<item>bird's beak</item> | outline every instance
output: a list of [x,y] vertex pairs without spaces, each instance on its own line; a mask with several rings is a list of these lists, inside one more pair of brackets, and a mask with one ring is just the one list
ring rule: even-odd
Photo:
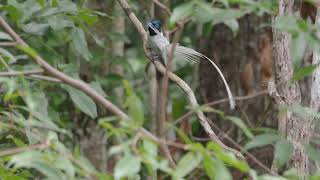
[[153,23],[148,23],[148,27],[152,28],[154,30],[155,29],[152,24]]
[[158,29],[154,28],[153,24],[152,23],[148,23],[148,27],[150,27],[153,31],[157,33],[157,34],[160,33]]

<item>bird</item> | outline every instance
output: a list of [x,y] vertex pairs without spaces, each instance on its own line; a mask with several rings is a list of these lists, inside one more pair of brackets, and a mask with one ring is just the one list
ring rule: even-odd
[[[167,62],[168,56],[171,51],[173,44],[170,44],[169,40],[165,37],[164,36],[161,30],[162,26],[160,20],[152,20],[147,24],[148,28],[148,40],[150,48],[157,54],[161,56],[164,60],[164,66]],[[220,69],[211,59],[204,55],[198,52],[193,49],[187,47],[181,46],[178,43],[175,48],[175,50],[173,54],[175,58],[184,59],[192,63],[198,63],[203,60],[206,60],[210,62],[218,72],[224,83],[228,96],[230,107],[232,109],[234,109],[236,104],[233,96],[231,92],[228,84],[223,74]]]

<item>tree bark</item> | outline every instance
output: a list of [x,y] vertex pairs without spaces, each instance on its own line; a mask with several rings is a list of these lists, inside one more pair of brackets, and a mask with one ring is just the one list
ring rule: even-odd
[[[282,32],[277,29],[273,26],[273,33],[274,49],[273,47],[274,61],[275,77],[276,91],[279,96],[275,97],[275,101],[279,109],[301,103],[301,94],[298,82],[290,83],[289,81],[293,75],[293,67],[289,47],[290,49],[291,37],[288,32]],[[304,148],[304,144],[308,143],[312,132],[310,129],[310,120],[306,119],[301,119],[291,112],[288,111],[279,115],[279,132],[285,135],[287,139],[291,141],[294,147],[294,151],[292,156],[288,163],[288,168],[296,168],[300,175],[304,177],[309,174],[309,159]],[[275,18],[274,21],[281,17],[299,10],[300,3],[294,2],[294,0],[279,0],[279,10],[278,14]]]

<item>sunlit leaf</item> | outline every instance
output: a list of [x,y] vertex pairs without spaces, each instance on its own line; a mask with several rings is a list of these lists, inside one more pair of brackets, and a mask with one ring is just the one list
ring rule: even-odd
[[233,153],[224,151],[218,144],[215,144],[211,142],[210,141],[207,145],[207,149],[212,150],[217,158],[221,160],[228,165],[234,167],[243,172],[247,172],[250,169],[247,163],[244,161],[237,159],[235,155]]

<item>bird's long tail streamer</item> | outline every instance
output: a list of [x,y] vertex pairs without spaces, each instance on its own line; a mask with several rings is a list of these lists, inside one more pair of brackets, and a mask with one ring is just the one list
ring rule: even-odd
[[218,66],[210,59],[204,55],[192,49],[181,46],[178,46],[175,53],[177,53],[184,56],[187,60],[193,63],[201,61],[199,60],[201,59],[205,59],[209,61],[214,67],[218,72],[223,81],[224,84],[227,92],[230,106],[231,109],[234,109],[236,104],[233,96],[230,90],[228,83],[227,83],[223,74]]

